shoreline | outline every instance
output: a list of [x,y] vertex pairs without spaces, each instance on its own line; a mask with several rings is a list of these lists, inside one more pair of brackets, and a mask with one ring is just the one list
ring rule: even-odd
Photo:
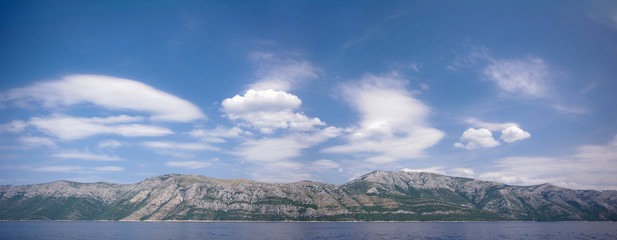
[[127,222],[160,223],[547,223],[554,222],[565,223],[570,222],[574,223],[593,222],[599,222],[616,223],[617,221],[256,221],[234,220],[0,220],[0,222]]

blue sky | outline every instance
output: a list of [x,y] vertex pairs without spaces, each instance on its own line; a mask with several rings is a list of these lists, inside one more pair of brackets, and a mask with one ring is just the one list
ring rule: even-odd
[[375,169],[431,172],[523,185],[550,183],[570,188],[617,189],[617,6],[614,1],[178,1],[2,1],[0,9],[0,184],[31,184],[64,179],[84,182],[105,181],[128,184],[166,173],[199,174],[219,178],[243,178],[272,182],[290,182],[307,179],[341,184]]

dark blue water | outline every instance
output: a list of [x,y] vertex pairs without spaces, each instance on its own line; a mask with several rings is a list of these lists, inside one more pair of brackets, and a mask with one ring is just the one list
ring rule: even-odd
[[0,222],[0,239],[87,239],[91,240],[104,239],[355,239],[515,239],[617,239],[617,223],[611,222],[461,222],[435,223],[413,222],[290,222],[255,222],[251,223],[235,222],[93,222],[89,221],[77,222],[9,222]]

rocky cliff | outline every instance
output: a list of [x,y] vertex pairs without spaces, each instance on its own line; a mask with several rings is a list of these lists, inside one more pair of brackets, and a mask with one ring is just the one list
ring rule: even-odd
[[63,181],[41,184],[17,186],[0,186],[0,219],[9,220],[37,219],[44,220],[298,220],[334,221],[339,220],[384,220],[388,221],[419,220],[588,220],[617,220],[617,191],[571,190],[548,184],[529,186],[512,186],[499,183],[427,173],[375,171],[342,185],[306,181],[283,184],[257,182],[243,179],[218,179],[195,175],[165,175],[147,179],[137,184],[81,183]]

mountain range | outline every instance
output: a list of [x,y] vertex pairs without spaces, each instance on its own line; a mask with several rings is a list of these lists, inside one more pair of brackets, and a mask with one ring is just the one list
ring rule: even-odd
[[135,184],[85,183],[62,181],[40,184],[14,186],[0,185],[0,220],[232,220],[255,221],[520,221],[617,221],[617,191],[575,190],[548,184],[528,186],[514,186],[495,182],[421,172],[385,171],[377,170],[341,185],[308,181],[289,183],[267,183],[241,179],[217,179],[204,176],[171,174],[154,177]]

